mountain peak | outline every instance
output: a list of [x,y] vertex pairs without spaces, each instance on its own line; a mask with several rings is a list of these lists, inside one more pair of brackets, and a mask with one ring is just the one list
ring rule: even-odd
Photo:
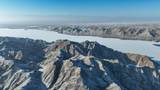
[[[46,90],[64,89],[71,90],[69,89],[76,90],[125,90],[152,90],[150,89],[158,90],[160,85],[159,82],[159,71],[158,73],[159,68],[157,62],[152,61],[149,57],[141,55],[128,53],[123,53],[104,46],[96,42],[84,41],[86,42],[79,43],[67,40],[58,40],[52,43],[48,43],[44,41],[38,40],[33,40],[25,38],[9,38],[1,37],[0,54],[4,59],[0,59],[0,74],[1,72],[0,81],[0,89],[9,90],[23,89]],[[18,81],[15,84],[14,80]],[[37,50],[39,52],[33,52]],[[37,83],[34,85],[32,84]]]

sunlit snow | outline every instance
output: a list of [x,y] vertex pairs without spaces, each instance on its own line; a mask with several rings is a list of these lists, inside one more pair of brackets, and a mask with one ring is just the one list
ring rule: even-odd
[[56,41],[58,39],[66,39],[78,42],[82,42],[86,40],[92,41],[96,41],[106,46],[115,50],[117,50],[123,52],[135,53],[145,55],[152,57],[153,57],[154,60],[160,60],[160,47],[158,46],[152,45],[155,44],[160,44],[160,43],[151,41],[147,41],[133,40],[124,40],[109,38],[105,38],[90,36],[75,36],[60,34],[56,32],[52,31],[38,30],[28,29],[30,30],[18,29],[2,29],[1,27],[0,32],[0,36],[17,37],[29,38],[34,39],[41,39],[49,42],[54,41]]

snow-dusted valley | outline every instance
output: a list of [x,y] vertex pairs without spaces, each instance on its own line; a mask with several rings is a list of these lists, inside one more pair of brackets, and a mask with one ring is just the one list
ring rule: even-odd
[[[113,38],[105,38],[98,35],[93,35],[86,36],[83,34],[77,34],[77,29],[68,29],[64,30],[64,25],[60,30],[60,27],[55,30],[57,28],[50,26],[39,27],[37,26],[18,29],[19,28],[1,28],[0,31],[0,90],[159,90],[160,86],[160,42],[157,42],[159,37],[156,33],[145,33],[149,30],[144,30],[145,34],[141,32],[140,36],[147,35],[147,37],[142,39],[137,35],[138,40],[124,40],[124,38],[117,37]],[[157,35],[151,39],[150,34]],[[134,39],[132,38],[126,38],[129,39]],[[135,34],[136,30],[133,34]],[[118,33],[117,31],[115,35]]]
[[62,34],[55,32],[56,31],[51,31],[39,29],[40,30],[34,29],[6,29],[2,28],[1,30],[0,28],[0,36],[17,37],[26,38],[37,39],[44,40],[50,42],[55,41],[61,39],[66,39],[77,42],[82,42],[86,40],[93,41],[95,41],[99,43],[115,50],[117,50],[123,52],[130,53],[134,53],[144,55],[146,55],[153,58],[153,60],[160,60],[160,47],[158,46],[156,46],[160,44],[160,42],[149,41],[135,40],[126,40],[111,38],[103,38],[95,36],[77,36]]

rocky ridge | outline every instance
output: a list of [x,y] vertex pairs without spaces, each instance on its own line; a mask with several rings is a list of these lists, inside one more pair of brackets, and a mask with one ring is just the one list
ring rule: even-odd
[[58,40],[54,42],[49,43],[41,40],[35,40],[24,38],[19,38],[1,37],[0,40],[0,83],[0,89],[3,90],[89,90],[148,90],[158,90],[160,87],[160,75],[159,66],[160,66],[157,62],[153,61],[149,57],[141,55],[128,53],[124,53],[116,51],[112,49],[99,44],[100,43],[87,41],[80,43],[74,42],[66,40]]
[[48,31],[49,30],[54,31],[65,34],[73,35],[90,36],[97,36],[107,38],[116,38],[123,39],[134,40],[138,40],[155,41],[160,41],[160,25],[158,24],[112,24],[114,25],[110,24],[112,25],[70,25],[50,26],[46,27]]

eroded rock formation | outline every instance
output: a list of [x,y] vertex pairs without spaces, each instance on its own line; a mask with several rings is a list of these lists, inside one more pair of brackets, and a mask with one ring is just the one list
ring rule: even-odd
[[58,40],[52,43],[48,43],[44,41],[19,38],[4,38],[0,37],[0,54],[1,58],[0,59],[0,89],[3,90],[89,90],[148,90],[158,90],[160,87],[160,77],[159,66],[160,66],[157,62],[153,61],[149,57],[141,55],[125,53],[122,53],[106,47],[96,42],[84,41],[86,42],[78,43],[66,40]]

